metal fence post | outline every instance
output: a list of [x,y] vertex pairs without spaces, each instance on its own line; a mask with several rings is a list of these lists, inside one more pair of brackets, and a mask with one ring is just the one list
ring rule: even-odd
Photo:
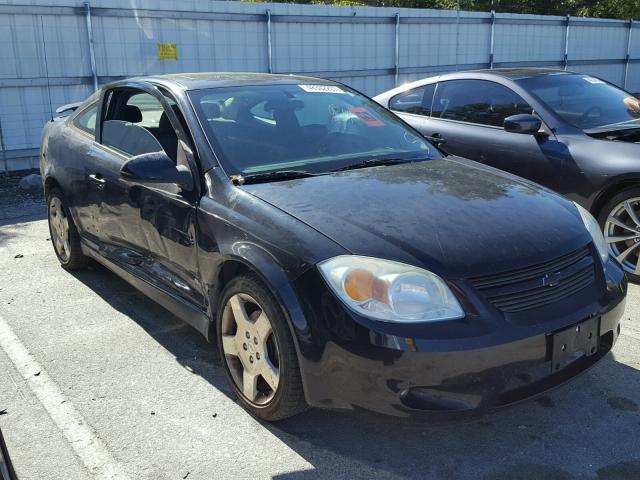
[[570,15],[566,15],[566,24],[565,37],[564,60],[563,58],[564,64],[564,70],[567,70],[568,64],[568,57],[569,43],[570,21],[571,16]]
[[94,91],[98,91],[98,81],[94,46],[91,15],[90,5],[89,2],[84,2],[85,17],[86,21],[89,48],[91,69],[93,82]]
[[5,148],[3,135],[2,131],[2,127],[1,120],[0,121],[0,147],[2,155],[3,165],[5,178],[8,174],[8,164],[6,156],[6,152]]
[[490,40],[490,46],[489,65],[490,69],[494,69],[494,49],[495,29],[495,25],[496,15],[495,10],[491,10],[491,17]]
[[632,33],[634,22],[633,18],[629,22],[628,37],[626,53],[625,60],[625,66],[623,82],[623,89],[626,89],[630,62],[630,57],[632,37]]
[[395,86],[397,87],[399,83],[399,37],[400,21],[400,17],[399,13],[396,13],[395,18],[395,76]]
[[273,73],[272,58],[272,34],[271,23],[272,21],[271,16],[271,12],[268,8],[266,11],[267,23],[267,46],[268,68],[268,73]]

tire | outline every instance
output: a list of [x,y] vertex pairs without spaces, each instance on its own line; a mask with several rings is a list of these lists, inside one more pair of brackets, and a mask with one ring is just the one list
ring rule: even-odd
[[[610,252],[622,265],[629,280],[635,283],[640,283],[640,187],[636,186],[623,190],[609,199],[599,212],[598,221],[609,244]],[[620,241],[611,241],[618,238]]]
[[299,414],[307,408],[304,396],[297,355],[287,320],[279,303],[264,284],[253,274],[243,274],[231,280],[222,292],[216,323],[217,341],[221,359],[227,378],[239,401],[246,410],[260,419],[268,421],[277,421]]
[[52,189],[47,196],[48,223],[51,241],[56,255],[62,267],[67,270],[78,270],[86,267],[90,260],[83,253],[81,248],[80,237],[74,222],[66,206],[62,193],[57,189]]

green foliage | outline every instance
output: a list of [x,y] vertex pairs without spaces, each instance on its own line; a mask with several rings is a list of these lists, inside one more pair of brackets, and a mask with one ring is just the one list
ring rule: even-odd
[[[297,0],[293,1],[285,0],[274,0],[286,3],[319,4],[350,6],[376,6],[445,9],[455,9],[459,6],[460,10],[477,11],[488,11],[493,10],[500,12],[551,15],[565,15],[623,19],[640,19],[640,0]],[[242,0],[246,1],[261,1],[259,0]]]

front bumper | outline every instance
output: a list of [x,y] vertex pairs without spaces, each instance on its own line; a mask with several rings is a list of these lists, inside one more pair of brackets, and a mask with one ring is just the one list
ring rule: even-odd
[[[497,330],[482,335],[436,340],[426,336],[392,334],[371,328],[345,310],[317,280],[302,280],[304,290],[315,287],[314,301],[306,302],[305,316],[313,318],[305,337],[297,339],[302,347],[300,363],[308,403],[316,407],[335,408],[360,408],[397,416],[470,412],[480,412],[512,404],[530,398],[562,384],[593,366],[611,350],[620,333],[619,322],[625,310],[626,281],[618,267],[612,264],[601,297],[587,306],[575,309],[575,314],[524,327],[504,324]],[[598,325],[599,347],[588,355],[576,354],[576,358],[552,370],[554,333],[583,324],[588,319]]]

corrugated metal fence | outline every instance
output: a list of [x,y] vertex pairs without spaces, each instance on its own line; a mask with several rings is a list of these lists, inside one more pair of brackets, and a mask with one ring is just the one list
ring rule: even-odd
[[32,0],[29,5],[7,2],[0,5],[0,170],[36,167],[41,128],[58,105],[85,99],[96,85],[127,76],[188,71],[252,71],[282,73],[302,73],[336,79],[372,95],[408,81],[439,72],[475,68],[514,66],[556,66],[598,75],[632,91],[640,91],[640,24],[629,21],[599,20],[567,17],[387,8],[229,2],[202,0],[130,0],[52,1]]

